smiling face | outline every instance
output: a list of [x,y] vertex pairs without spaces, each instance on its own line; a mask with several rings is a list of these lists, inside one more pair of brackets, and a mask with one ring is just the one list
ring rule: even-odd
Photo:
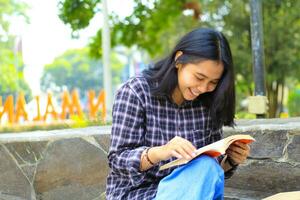
[[211,60],[205,60],[197,63],[177,64],[178,72],[177,71],[178,77],[178,84],[173,92],[172,97],[175,103],[179,105],[185,100],[194,100],[200,95],[207,92],[212,92],[216,87],[218,83],[221,78],[224,68],[223,63]]

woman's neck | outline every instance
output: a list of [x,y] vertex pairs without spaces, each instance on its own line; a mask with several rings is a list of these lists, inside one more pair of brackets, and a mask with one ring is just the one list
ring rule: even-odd
[[178,86],[176,86],[176,87],[173,91],[172,95],[172,99],[177,105],[181,105],[184,101],[184,98],[181,92],[180,91]]

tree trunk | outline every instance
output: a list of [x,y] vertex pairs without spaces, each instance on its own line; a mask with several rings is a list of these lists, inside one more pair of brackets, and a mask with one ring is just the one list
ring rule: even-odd
[[271,84],[267,84],[267,91],[269,103],[269,116],[270,118],[274,118],[278,116],[276,116],[278,105],[278,92],[279,86],[278,88],[278,83],[277,81],[273,81]]
[[277,116],[281,117],[280,116],[280,114],[284,111],[283,107],[284,95],[284,87],[285,85],[283,81],[280,85],[280,92],[279,96],[278,105]]
[[200,18],[201,12],[200,4],[196,1],[192,1],[190,2],[186,2],[184,6],[184,9],[189,9],[193,10],[194,14],[194,16],[193,16],[195,20],[198,20]]

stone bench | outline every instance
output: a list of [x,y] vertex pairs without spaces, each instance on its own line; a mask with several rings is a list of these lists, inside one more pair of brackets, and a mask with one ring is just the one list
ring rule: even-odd
[[[104,191],[105,191],[106,178],[108,171],[107,158],[110,136],[110,126],[92,127],[78,129],[47,131],[40,131],[11,134],[0,134],[0,199],[11,200],[92,200],[105,199]],[[300,190],[300,118],[290,119],[241,120],[237,122],[238,126],[234,129],[224,128],[225,137],[234,134],[250,134],[256,138],[257,142],[253,143],[251,155],[247,162],[239,167],[237,172],[230,180],[226,181],[225,195],[227,199],[259,199],[280,192]]]

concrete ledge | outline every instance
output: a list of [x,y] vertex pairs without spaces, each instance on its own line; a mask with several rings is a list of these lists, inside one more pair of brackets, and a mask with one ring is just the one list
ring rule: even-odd
[[[105,184],[108,171],[107,159],[110,137],[110,126],[103,127],[92,127],[80,129],[74,129],[50,131],[40,131],[12,134],[0,134],[0,199],[63,200],[85,200],[104,199]],[[277,119],[243,120],[238,121],[236,129],[224,128],[224,137],[234,134],[249,134],[256,138],[257,142],[253,143],[251,155],[247,162],[239,167],[237,172],[230,180],[226,181],[226,199],[260,199],[279,192],[300,190],[300,117],[290,119]]]
[[15,133],[6,133],[0,134],[0,144],[4,144],[18,142],[28,142],[47,141],[51,141],[63,139],[83,137],[87,137],[97,135],[110,134],[110,132],[111,126],[96,126],[94,127],[83,128],[69,129],[56,130],[46,131],[35,131],[31,132]]

